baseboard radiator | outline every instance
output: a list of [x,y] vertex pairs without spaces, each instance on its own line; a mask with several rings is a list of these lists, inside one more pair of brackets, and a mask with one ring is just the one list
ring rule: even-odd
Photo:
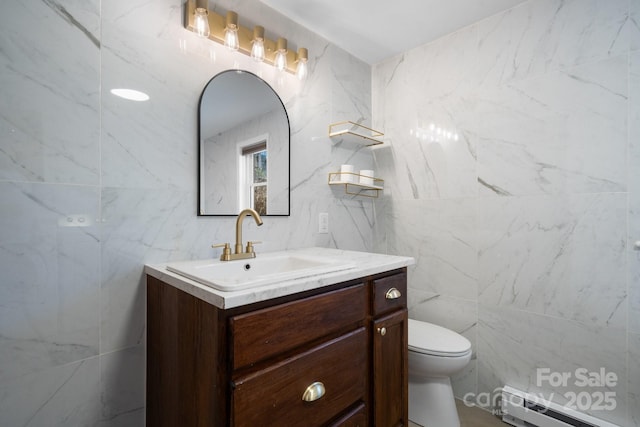
[[503,421],[508,424],[518,427],[621,427],[616,425],[596,418],[578,411],[572,410],[540,398],[531,394],[518,390],[508,386],[504,386],[502,390],[502,398],[501,400]]

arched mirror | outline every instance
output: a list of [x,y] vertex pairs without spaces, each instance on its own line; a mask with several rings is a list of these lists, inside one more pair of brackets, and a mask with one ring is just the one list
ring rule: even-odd
[[222,72],[211,79],[202,92],[199,108],[199,188],[198,215],[236,215],[245,208],[254,208],[260,215],[285,216],[290,215],[289,189],[290,185],[290,132],[288,116],[280,98],[266,82],[250,72],[235,70]]

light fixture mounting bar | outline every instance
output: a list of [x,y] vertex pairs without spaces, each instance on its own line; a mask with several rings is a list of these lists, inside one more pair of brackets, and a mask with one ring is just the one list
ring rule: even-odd
[[[226,21],[226,17],[212,11],[208,11],[208,19],[210,30],[210,36],[207,38],[224,45]],[[252,44],[254,30],[238,24],[238,31],[239,47],[238,51],[248,56],[251,56]],[[195,18],[196,0],[187,0],[185,10],[185,28],[195,32]],[[275,65],[276,50],[277,42],[264,37],[265,62],[271,65]],[[287,52],[287,64],[286,71],[295,75],[297,67],[297,56],[295,50],[289,49]]]

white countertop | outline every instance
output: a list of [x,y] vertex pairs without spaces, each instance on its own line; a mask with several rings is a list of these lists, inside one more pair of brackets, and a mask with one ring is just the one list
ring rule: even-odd
[[[326,248],[307,248],[295,250],[281,251],[281,253],[332,257],[355,264],[355,268],[321,275],[285,281],[275,284],[231,292],[219,291],[166,269],[168,263],[145,265],[145,273],[171,285],[189,294],[220,308],[227,309],[297,293],[355,279],[413,265],[416,261],[410,257],[395,256],[364,252],[350,251]],[[256,257],[261,257],[259,252]]]

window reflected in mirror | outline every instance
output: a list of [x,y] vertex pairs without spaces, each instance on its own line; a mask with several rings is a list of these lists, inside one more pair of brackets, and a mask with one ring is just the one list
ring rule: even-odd
[[242,188],[241,192],[243,195],[241,202],[240,210],[247,208],[251,208],[257,211],[261,215],[267,215],[268,195],[268,161],[267,140],[259,143],[243,147],[240,161],[244,164],[245,173],[243,174],[244,180],[240,184]]

